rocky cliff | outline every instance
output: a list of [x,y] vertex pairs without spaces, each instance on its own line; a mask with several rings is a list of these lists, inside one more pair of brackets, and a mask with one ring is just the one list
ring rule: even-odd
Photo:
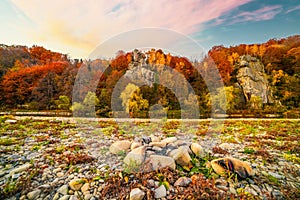
[[154,76],[155,74],[146,63],[146,55],[140,51],[136,49],[133,51],[132,62],[130,62],[128,68],[130,69],[128,70],[127,70],[124,76],[130,80],[134,83],[140,86],[144,85],[151,86],[154,82]]
[[273,103],[273,99],[271,90],[264,70],[264,66],[261,61],[254,57],[252,57],[248,55],[245,55],[240,57],[240,61],[237,67],[238,68],[237,73],[237,79],[238,83],[241,88],[243,93],[247,103],[248,102],[249,102],[252,96],[260,97],[262,101],[262,103],[266,104],[267,103]]

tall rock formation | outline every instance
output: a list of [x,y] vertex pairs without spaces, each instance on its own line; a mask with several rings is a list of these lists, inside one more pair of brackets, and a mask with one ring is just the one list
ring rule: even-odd
[[240,62],[238,66],[237,77],[236,75],[238,83],[242,89],[244,95],[247,103],[248,102],[249,102],[252,96],[260,97],[262,101],[263,104],[269,103],[273,103],[273,99],[272,94],[264,69],[264,67],[261,61],[260,61],[256,58],[249,55],[244,55],[240,57]]
[[146,55],[140,51],[136,49],[133,52],[132,61],[133,62],[129,63],[129,70],[127,71],[126,72],[124,76],[131,80],[134,83],[140,86],[143,85],[152,86],[152,85],[155,81],[154,77],[155,73],[154,71],[150,69],[150,68],[146,63]]

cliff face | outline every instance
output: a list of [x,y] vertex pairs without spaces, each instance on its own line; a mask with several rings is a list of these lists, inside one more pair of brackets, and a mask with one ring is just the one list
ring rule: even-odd
[[136,84],[140,86],[143,85],[152,86],[155,80],[154,77],[155,74],[149,67],[146,63],[146,55],[136,49],[133,52],[132,62],[128,65],[129,70],[127,70],[124,76],[128,78],[128,79],[132,81]]
[[273,103],[273,99],[269,84],[265,73],[263,64],[256,58],[248,55],[245,55],[240,57],[240,62],[238,66],[237,78],[239,86],[241,87],[247,103],[250,100],[252,96],[260,97],[262,101],[262,103]]

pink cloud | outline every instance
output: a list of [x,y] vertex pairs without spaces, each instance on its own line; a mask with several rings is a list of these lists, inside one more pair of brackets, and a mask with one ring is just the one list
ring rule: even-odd
[[139,0],[63,0],[56,0],[46,1],[34,0],[12,0],[12,2],[34,22],[37,26],[35,30],[31,30],[27,33],[33,40],[48,43],[50,47],[54,44],[60,48],[71,45],[80,49],[86,49],[87,52],[100,43],[114,35],[127,31],[140,28],[147,27],[166,28],[186,34],[194,33],[202,30],[204,23],[217,18],[253,0],[199,0],[176,0],[145,1]]

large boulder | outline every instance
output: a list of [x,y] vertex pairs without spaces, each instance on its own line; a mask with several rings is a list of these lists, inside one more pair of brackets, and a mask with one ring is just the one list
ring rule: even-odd
[[146,161],[145,169],[143,170],[148,171],[154,171],[163,168],[168,167],[174,170],[175,170],[176,166],[175,161],[173,158],[167,156],[157,155],[150,155],[150,156]]
[[114,154],[117,154],[123,151],[126,151],[130,149],[131,145],[132,142],[131,142],[127,140],[123,140],[121,141],[117,141],[112,144],[109,149],[110,152]]
[[145,154],[146,148],[145,146],[141,146],[139,147],[138,147],[134,149],[130,152],[128,153],[124,159],[124,163],[128,165],[132,165],[133,164],[137,165],[141,165],[143,162],[145,158]]
[[174,149],[174,150],[170,152],[169,156],[173,158],[176,162],[178,164],[182,166],[188,166],[191,160],[191,158],[188,152],[187,148],[186,148],[182,146],[177,149]]

